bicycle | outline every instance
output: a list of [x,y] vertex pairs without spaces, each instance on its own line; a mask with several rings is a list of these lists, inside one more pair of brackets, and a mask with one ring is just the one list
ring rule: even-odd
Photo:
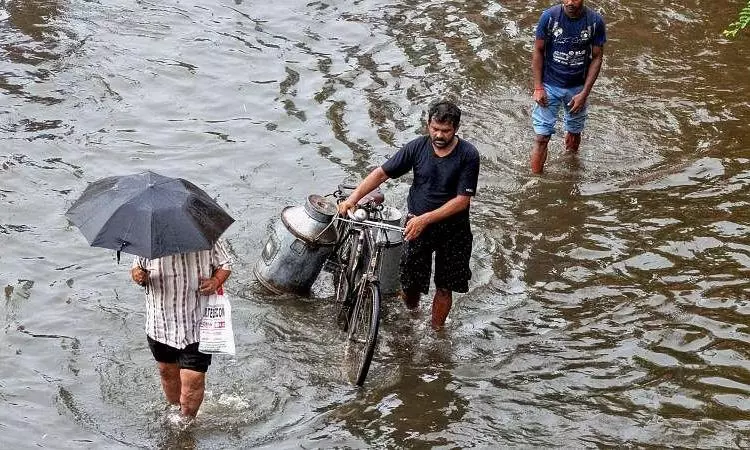
[[[387,231],[397,231],[403,234],[403,228],[383,222],[382,212],[384,196],[377,190],[361,199],[353,213],[350,211],[347,218],[341,217],[334,218],[338,234],[338,239],[329,261],[329,270],[333,273],[337,310],[336,321],[338,325],[347,335],[347,356],[355,358],[354,365],[356,369],[355,384],[362,386],[368,373],[377,343],[380,318],[380,297],[379,277],[382,260],[382,252],[390,243]],[[345,200],[349,195],[344,192],[355,188],[352,186],[341,185],[332,195],[336,198],[337,204]]]

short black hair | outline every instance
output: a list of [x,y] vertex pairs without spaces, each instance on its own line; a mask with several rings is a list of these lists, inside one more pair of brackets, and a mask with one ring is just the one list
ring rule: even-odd
[[437,122],[443,123],[450,122],[456,130],[460,125],[461,111],[455,103],[447,100],[442,100],[434,104],[429,108],[428,115],[428,125],[433,119]]

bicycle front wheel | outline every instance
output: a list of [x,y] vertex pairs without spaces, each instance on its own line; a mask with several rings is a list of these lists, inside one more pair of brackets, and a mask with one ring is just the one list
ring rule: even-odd
[[360,281],[363,273],[363,263],[360,259],[360,254],[358,244],[360,230],[359,230],[346,239],[340,250],[340,260],[344,264],[334,277],[337,315],[336,320],[337,324],[342,331],[348,331],[348,329],[356,299],[353,291]]
[[354,307],[349,325],[348,342],[347,349],[352,377],[357,385],[362,386],[367,376],[377,343],[380,317],[380,290],[377,282],[367,282],[360,292]]

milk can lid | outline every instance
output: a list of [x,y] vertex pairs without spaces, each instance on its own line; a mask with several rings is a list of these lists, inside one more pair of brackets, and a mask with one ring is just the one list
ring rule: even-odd
[[305,206],[305,210],[310,217],[318,221],[328,223],[337,212],[336,206],[328,199],[320,195],[314,194],[308,196]]

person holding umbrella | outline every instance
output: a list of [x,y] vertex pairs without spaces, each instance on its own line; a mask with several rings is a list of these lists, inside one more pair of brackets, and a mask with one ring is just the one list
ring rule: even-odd
[[168,403],[179,406],[183,416],[194,417],[203,401],[206,374],[212,355],[199,352],[200,324],[210,295],[219,291],[231,272],[231,258],[219,236],[235,221],[206,192],[184,179],[166,177],[150,171],[132,175],[107,177],[90,184],[66,213],[66,217],[80,230],[90,245],[116,250],[118,263],[121,251],[135,255],[130,274],[133,281],[146,288],[146,332],[149,346],[158,365],[162,386]]
[[209,250],[177,254],[153,259],[138,257],[134,259],[131,270],[131,277],[137,284],[146,287],[146,330],[148,343],[154,358],[157,362],[163,390],[169,404],[180,405],[181,414],[188,417],[195,417],[204,397],[205,375],[213,357],[198,351],[200,323],[207,298],[221,287],[231,273],[231,259],[223,243],[219,241]]

